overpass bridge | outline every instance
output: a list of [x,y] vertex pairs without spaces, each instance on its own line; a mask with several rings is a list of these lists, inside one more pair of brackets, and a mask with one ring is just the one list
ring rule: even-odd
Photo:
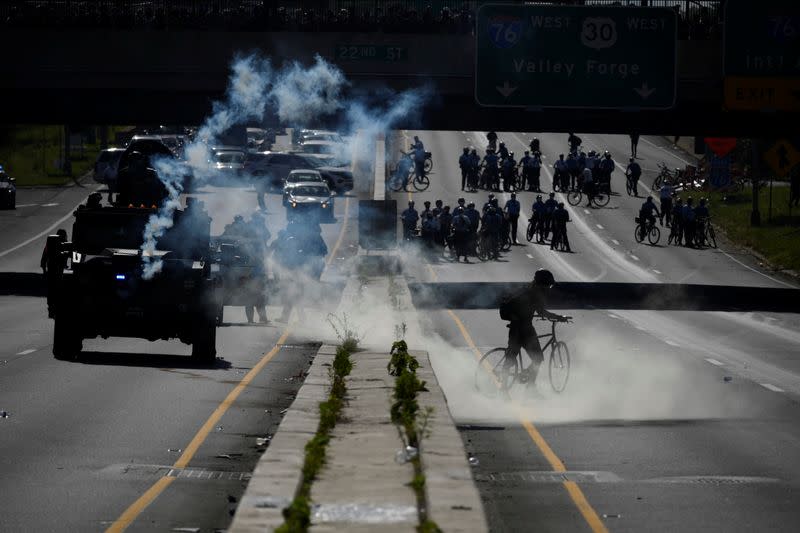
[[426,106],[421,121],[409,119],[399,126],[414,129],[547,131],[630,132],[771,137],[796,132],[796,114],[724,111],[723,101],[723,44],[721,40],[678,40],[676,106],[668,111],[625,110],[509,109],[479,106],[475,99],[475,36],[467,34],[399,34],[345,32],[305,33],[280,31],[248,32],[193,30],[164,32],[141,30],[22,29],[8,28],[0,33],[0,63],[5,68],[0,80],[0,94],[5,104],[0,120],[7,123],[197,123],[209,112],[212,101],[224,93],[231,58],[237,53],[257,51],[279,63],[295,60],[309,64],[317,54],[339,66],[357,89],[381,85],[400,90],[430,84],[437,94]]

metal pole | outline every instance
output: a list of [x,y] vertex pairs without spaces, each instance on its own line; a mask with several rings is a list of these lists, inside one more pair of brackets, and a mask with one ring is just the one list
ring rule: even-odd
[[770,188],[769,199],[768,218],[768,222],[771,222],[772,206],[773,183],[773,178],[774,177],[770,176]]
[[758,148],[758,140],[754,139],[752,141],[752,156],[753,168],[752,191],[753,192],[751,218],[750,219],[751,226],[760,226],[759,199],[758,197],[759,193],[760,167],[760,156]]

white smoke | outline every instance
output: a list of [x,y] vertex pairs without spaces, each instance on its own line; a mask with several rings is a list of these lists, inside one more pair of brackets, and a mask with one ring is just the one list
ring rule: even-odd
[[[168,197],[147,224],[142,247],[145,279],[150,279],[162,269],[161,261],[155,253],[158,239],[172,226],[174,211],[180,207],[183,179],[188,167],[195,180],[201,181],[211,177],[210,149],[226,131],[235,126],[254,122],[262,124],[266,111],[273,111],[283,123],[297,127],[306,127],[343,111],[341,128],[349,140],[343,144],[340,156],[345,160],[352,155],[354,166],[369,159],[371,143],[354,143],[355,133],[361,131],[369,134],[386,133],[399,120],[413,116],[421,111],[423,105],[433,92],[430,88],[412,90],[397,94],[390,91],[383,91],[379,94],[348,97],[343,93],[350,85],[340,69],[317,55],[311,67],[294,62],[275,71],[268,59],[255,54],[236,57],[233,62],[225,99],[214,103],[211,113],[198,130],[194,141],[184,148],[186,164],[179,164],[166,158],[151,162],[168,191]],[[373,105],[367,103],[371,98],[383,103]]]

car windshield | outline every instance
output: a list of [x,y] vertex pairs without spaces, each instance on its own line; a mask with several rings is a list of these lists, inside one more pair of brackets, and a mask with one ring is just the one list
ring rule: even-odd
[[329,162],[317,157],[310,155],[299,155],[303,160],[307,161],[312,168],[317,168],[330,165]]
[[287,178],[287,182],[291,183],[308,182],[322,182],[322,178],[318,173],[314,172],[310,172],[296,173],[294,172],[289,174]]
[[245,154],[242,152],[220,152],[216,154],[215,158],[218,163],[243,163],[245,159]]
[[329,189],[325,187],[311,186],[300,186],[292,189],[292,194],[295,196],[304,196],[327,197],[330,195]]

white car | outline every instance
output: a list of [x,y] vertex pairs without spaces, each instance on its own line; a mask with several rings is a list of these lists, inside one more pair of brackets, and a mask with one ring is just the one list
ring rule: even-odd
[[327,184],[316,182],[299,182],[285,185],[283,197],[283,203],[287,211],[287,221],[299,217],[306,221],[333,222],[334,202],[334,197]]
[[296,169],[289,172],[289,173],[284,181],[284,192],[287,186],[299,183],[316,183],[327,184],[327,183],[318,171],[311,169]]

